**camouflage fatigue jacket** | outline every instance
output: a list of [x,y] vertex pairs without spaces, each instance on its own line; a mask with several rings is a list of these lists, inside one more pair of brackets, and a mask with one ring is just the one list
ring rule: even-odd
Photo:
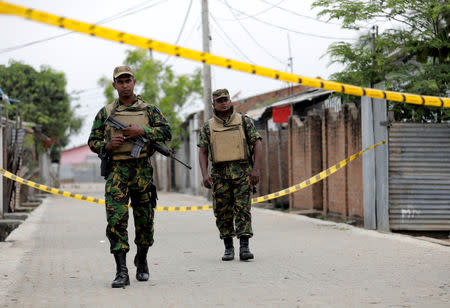
[[[150,127],[143,127],[146,135],[144,137],[148,143],[155,142],[162,142],[170,140],[172,136],[169,124],[158,108],[152,105],[148,105],[147,111]],[[107,142],[106,140],[105,127],[104,123],[107,117],[106,110],[104,106],[97,114],[93,123],[90,135],[88,140],[88,144],[91,150],[101,156],[105,154],[104,148]],[[132,111],[134,103],[125,109]],[[149,155],[154,154],[150,152]]]
[[[235,179],[247,176],[251,173],[251,167],[249,161],[234,161],[230,162],[226,162],[213,164],[211,172],[211,177],[218,177],[226,179]],[[244,116],[244,124],[247,131],[247,135],[249,140],[247,140],[251,153],[254,145],[257,140],[262,138],[258,132],[251,118]],[[209,122],[207,121],[203,126],[199,134],[199,141],[197,146],[201,148],[208,148],[209,154],[211,150],[210,145],[210,131]]]

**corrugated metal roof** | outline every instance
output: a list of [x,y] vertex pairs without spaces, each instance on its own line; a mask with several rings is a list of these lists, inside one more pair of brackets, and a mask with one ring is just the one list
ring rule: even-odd
[[262,117],[265,111],[274,107],[278,107],[300,103],[306,101],[310,101],[315,98],[332,93],[333,91],[324,90],[318,89],[313,89],[306,91],[302,92],[281,100],[275,102],[267,106],[251,110],[246,113],[252,118],[256,120]]
[[304,92],[298,94],[271,104],[268,108],[271,107],[279,107],[287,105],[290,105],[308,100],[309,101],[317,97],[332,93],[333,91],[317,89],[315,89],[310,91]]
[[267,107],[263,107],[255,109],[254,109],[247,111],[247,113],[246,114],[253,119],[259,119]]

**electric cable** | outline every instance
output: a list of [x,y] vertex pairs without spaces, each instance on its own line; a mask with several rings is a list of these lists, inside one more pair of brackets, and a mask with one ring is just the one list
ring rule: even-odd
[[238,57],[244,56],[238,53],[234,48],[234,46],[230,45],[225,37],[219,32],[218,27],[216,31],[216,25],[214,24],[209,25],[211,26],[212,30],[215,30],[216,34],[220,37],[226,46]]
[[[134,14],[140,11],[148,9],[168,0],[162,0],[157,3],[152,4],[142,8],[136,9],[144,4],[145,4],[156,0],[148,0],[138,5],[127,9],[119,13],[117,13],[111,16],[101,20],[94,24],[96,25],[100,25],[129,15]],[[0,50],[0,54],[1,54],[21,49],[30,46],[48,41],[66,36],[70,34],[75,33],[75,31],[69,31],[69,32],[61,34],[30,42],[23,44],[5,48]],[[134,10],[131,13],[130,10]]]
[[254,64],[254,62],[249,59],[231,39],[223,29],[218,22],[214,17],[210,11],[209,13],[209,17],[210,15],[213,21],[231,43],[234,47],[246,60],[252,64]]
[[[282,0],[275,4],[269,3],[268,4],[272,5],[272,6],[261,11],[257,13],[251,15],[245,16],[241,18],[237,18],[240,20],[247,19],[251,17],[257,16],[267,12],[276,7],[283,2],[287,1],[286,0]],[[227,21],[233,21],[236,19],[222,18],[217,18],[219,19]]]
[[246,28],[240,20],[239,20],[230,6],[227,0],[224,0],[225,3],[232,14],[241,27],[247,34],[258,47],[263,50],[263,52],[267,54],[269,56],[283,65],[287,64],[286,63],[286,62],[281,60],[267,51],[252,35]]
[[[184,20],[179,32],[176,40],[174,44],[177,45],[179,41],[186,24],[186,22],[188,18],[192,5],[192,0],[190,0],[190,2],[184,18]],[[162,64],[164,66],[167,62],[167,61],[173,56],[169,55]]]
[[275,4],[270,3],[269,1],[263,0],[257,0],[259,1],[268,4],[272,4],[273,6],[274,7],[278,9],[300,17],[308,19],[322,23],[326,24],[330,24],[335,25],[342,26],[342,25],[338,23],[328,22],[330,21],[325,21],[309,16],[300,14],[294,11],[287,9],[283,7],[279,6],[279,3]]
[[182,41],[184,42],[189,41],[190,38],[194,31],[199,28],[201,24],[200,20],[200,16],[197,16],[197,18],[193,24],[193,26],[187,35],[187,36],[184,37]]
[[[344,40],[357,41],[357,39],[347,38],[334,37],[323,35],[315,34],[304,32],[299,31],[285,27],[270,23],[253,16],[251,16],[246,13],[232,7],[233,10],[243,15],[249,16],[251,18],[261,23],[277,28],[294,33],[302,35],[307,36],[326,39],[339,40]],[[218,0],[221,1],[223,4],[223,0]]]

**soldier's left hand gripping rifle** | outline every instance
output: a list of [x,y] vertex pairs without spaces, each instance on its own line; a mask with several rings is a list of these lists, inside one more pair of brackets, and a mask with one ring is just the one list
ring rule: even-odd
[[[176,158],[173,154],[173,150],[169,149],[162,145],[155,142],[150,145],[154,150],[165,156],[173,159],[180,163],[189,169],[192,169],[192,167]],[[145,139],[141,136],[129,140],[134,144],[130,154],[133,158],[138,158],[142,149],[146,144]],[[116,119],[112,116],[110,116],[105,120],[104,124],[112,127],[116,129],[123,129],[127,127],[125,124]]]

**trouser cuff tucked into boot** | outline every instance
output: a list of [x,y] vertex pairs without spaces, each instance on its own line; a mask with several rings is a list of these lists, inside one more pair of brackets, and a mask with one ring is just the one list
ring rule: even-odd
[[116,275],[114,280],[112,283],[112,288],[120,288],[130,284],[127,266],[126,265],[126,252],[124,251],[117,251],[119,252],[114,252],[114,256],[116,264]]
[[239,254],[240,260],[246,261],[247,260],[254,259],[254,255],[250,252],[249,247],[249,237],[247,236],[241,236],[240,239],[240,252]]
[[224,239],[225,251],[223,256],[222,259],[224,261],[230,261],[234,259],[234,253],[233,238],[231,237],[227,237],[225,238]]
[[149,247],[147,246],[137,246],[137,253],[134,260],[134,263],[137,268],[136,273],[136,279],[139,281],[147,281],[149,278],[149,272],[147,260],[147,255]]

